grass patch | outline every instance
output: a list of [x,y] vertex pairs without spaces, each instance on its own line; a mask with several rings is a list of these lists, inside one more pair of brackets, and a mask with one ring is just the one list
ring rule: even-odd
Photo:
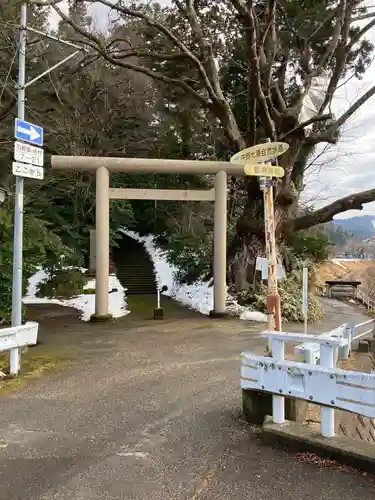
[[[304,320],[302,309],[302,268],[297,268],[288,273],[287,277],[279,281],[278,286],[278,290],[281,300],[282,321],[287,322],[302,323]],[[267,313],[267,294],[268,296],[267,286],[258,284],[255,287],[251,286],[247,289],[236,294],[235,290],[232,292],[236,297],[240,305],[249,306],[251,310]],[[314,322],[322,318],[322,309],[318,300],[311,292],[309,296],[308,322]]]
[[[156,295],[149,294],[151,295],[131,295],[127,297],[128,307],[132,315],[135,315],[144,319],[153,319],[154,308],[157,308],[157,300]],[[164,296],[161,296],[161,307],[164,309],[165,313],[171,313],[180,311],[185,308],[176,302]]]
[[[7,376],[0,380],[0,395],[4,395],[23,388],[29,384],[39,379],[43,376],[50,373],[55,373],[66,367],[69,362],[73,361],[73,357],[62,351],[61,348],[55,351],[48,349],[43,349],[43,346],[36,346],[27,350],[22,356],[21,367],[20,373],[16,376]],[[7,374],[9,371],[9,353],[2,353],[0,356],[0,370]]]
[[50,272],[48,278],[39,283],[36,294],[37,297],[60,298],[64,298],[68,299],[83,293],[83,288],[87,281],[87,277],[82,274],[81,270],[72,268],[73,269],[64,269],[54,270]]

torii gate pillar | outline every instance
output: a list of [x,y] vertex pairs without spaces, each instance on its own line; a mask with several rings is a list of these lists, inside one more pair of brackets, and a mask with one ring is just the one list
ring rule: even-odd
[[214,219],[214,259],[213,272],[214,278],[213,309],[209,314],[213,317],[222,317],[227,316],[226,307],[227,283],[226,284],[227,258],[227,174],[224,170],[216,174],[215,181],[215,196]]

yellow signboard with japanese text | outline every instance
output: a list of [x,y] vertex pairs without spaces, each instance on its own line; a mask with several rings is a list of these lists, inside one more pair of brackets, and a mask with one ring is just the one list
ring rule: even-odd
[[244,173],[248,176],[271,177],[283,177],[285,173],[284,169],[281,167],[268,164],[246,164],[244,168]]
[[230,162],[236,164],[240,165],[244,165],[250,161],[260,162],[264,162],[268,160],[271,160],[281,155],[286,152],[289,148],[289,144],[282,142],[276,142],[270,143],[259,144],[246,149],[240,151],[231,157]]

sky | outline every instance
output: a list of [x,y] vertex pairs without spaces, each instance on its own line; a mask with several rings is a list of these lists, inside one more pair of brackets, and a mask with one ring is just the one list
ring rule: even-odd
[[[328,146],[324,145],[320,147],[313,165],[309,168],[306,178],[306,186],[301,200],[307,204],[313,204],[318,208],[328,204],[341,197],[360,191],[375,188],[375,95],[345,124],[342,133],[342,138],[336,146]],[[332,105],[332,112],[339,117],[359,96],[375,84],[375,52],[374,59],[361,81],[353,78],[343,85],[336,93]],[[104,28],[108,18],[108,10],[103,5],[96,5],[90,12],[95,26]],[[363,211],[349,211],[341,214],[336,218],[345,218],[360,215],[375,215],[375,202],[364,205]],[[367,38],[375,44],[375,28],[368,32]],[[57,18],[55,14],[51,19],[51,24],[56,26]],[[368,0],[366,4],[375,6],[375,0]],[[168,3],[168,0],[159,0],[159,3]],[[62,10],[67,7],[60,3]]]

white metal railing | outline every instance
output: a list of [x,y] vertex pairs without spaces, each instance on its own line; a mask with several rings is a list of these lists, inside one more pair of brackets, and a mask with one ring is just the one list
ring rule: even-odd
[[26,324],[14,327],[4,328],[0,329],[0,352],[10,351],[10,373],[15,375],[19,372],[20,364],[20,348],[29,345],[36,345],[37,341],[39,324],[35,322],[27,322]]
[[357,290],[356,295],[356,299],[366,306],[367,310],[375,310],[375,301],[373,300],[365,294],[362,290],[358,289]]
[[[363,337],[370,335],[375,338],[375,319],[370,319],[356,325],[344,324],[328,332],[325,332],[319,335],[319,338],[326,339],[344,338],[348,339],[348,344],[335,350],[335,365],[339,359],[347,359],[352,349],[353,342],[357,341]],[[308,363],[317,363],[320,358],[320,344],[317,342],[306,342],[296,346],[295,350],[297,354],[302,355],[305,362]]]
[[[329,438],[335,435],[334,407],[359,414],[371,418],[375,418],[375,374],[360,373],[342,370],[335,367],[336,352],[340,351],[343,357],[348,356],[351,338],[346,338],[342,335],[328,337],[327,335],[310,335],[298,333],[292,333],[267,331],[260,334],[271,342],[271,357],[259,356],[244,351],[241,356],[241,388],[272,393],[272,417],[274,423],[281,424],[285,422],[285,396],[298,398],[321,405],[320,409],[321,419],[321,434],[325,437]],[[319,345],[320,366],[310,363],[303,363],[285,360],[285,345],[287,341]]]
[[[335,365],[339,358],[347,359],[350,354],[353,337],[353,327],[348,324],[344,324],[332,330],[314,337],[324,340],[339,339],[347,339],[348,341],[345,345],[335,348],[334,353]],[[296,346],[295,351],[303,356],[305,362],[313,364],[318,362],[320,359],[320,339],[319,341],[309,342],[305,342]]]
[[[353,329],[352,341],[358,340],[366,335],[372,334],[372,337],[375,338],[375,323],[374,319],[370,319],[366,321],[365,321],[354,326]],[[363,327],[367,328],[364,332],[358,332],[358,330],[363,328]]]

